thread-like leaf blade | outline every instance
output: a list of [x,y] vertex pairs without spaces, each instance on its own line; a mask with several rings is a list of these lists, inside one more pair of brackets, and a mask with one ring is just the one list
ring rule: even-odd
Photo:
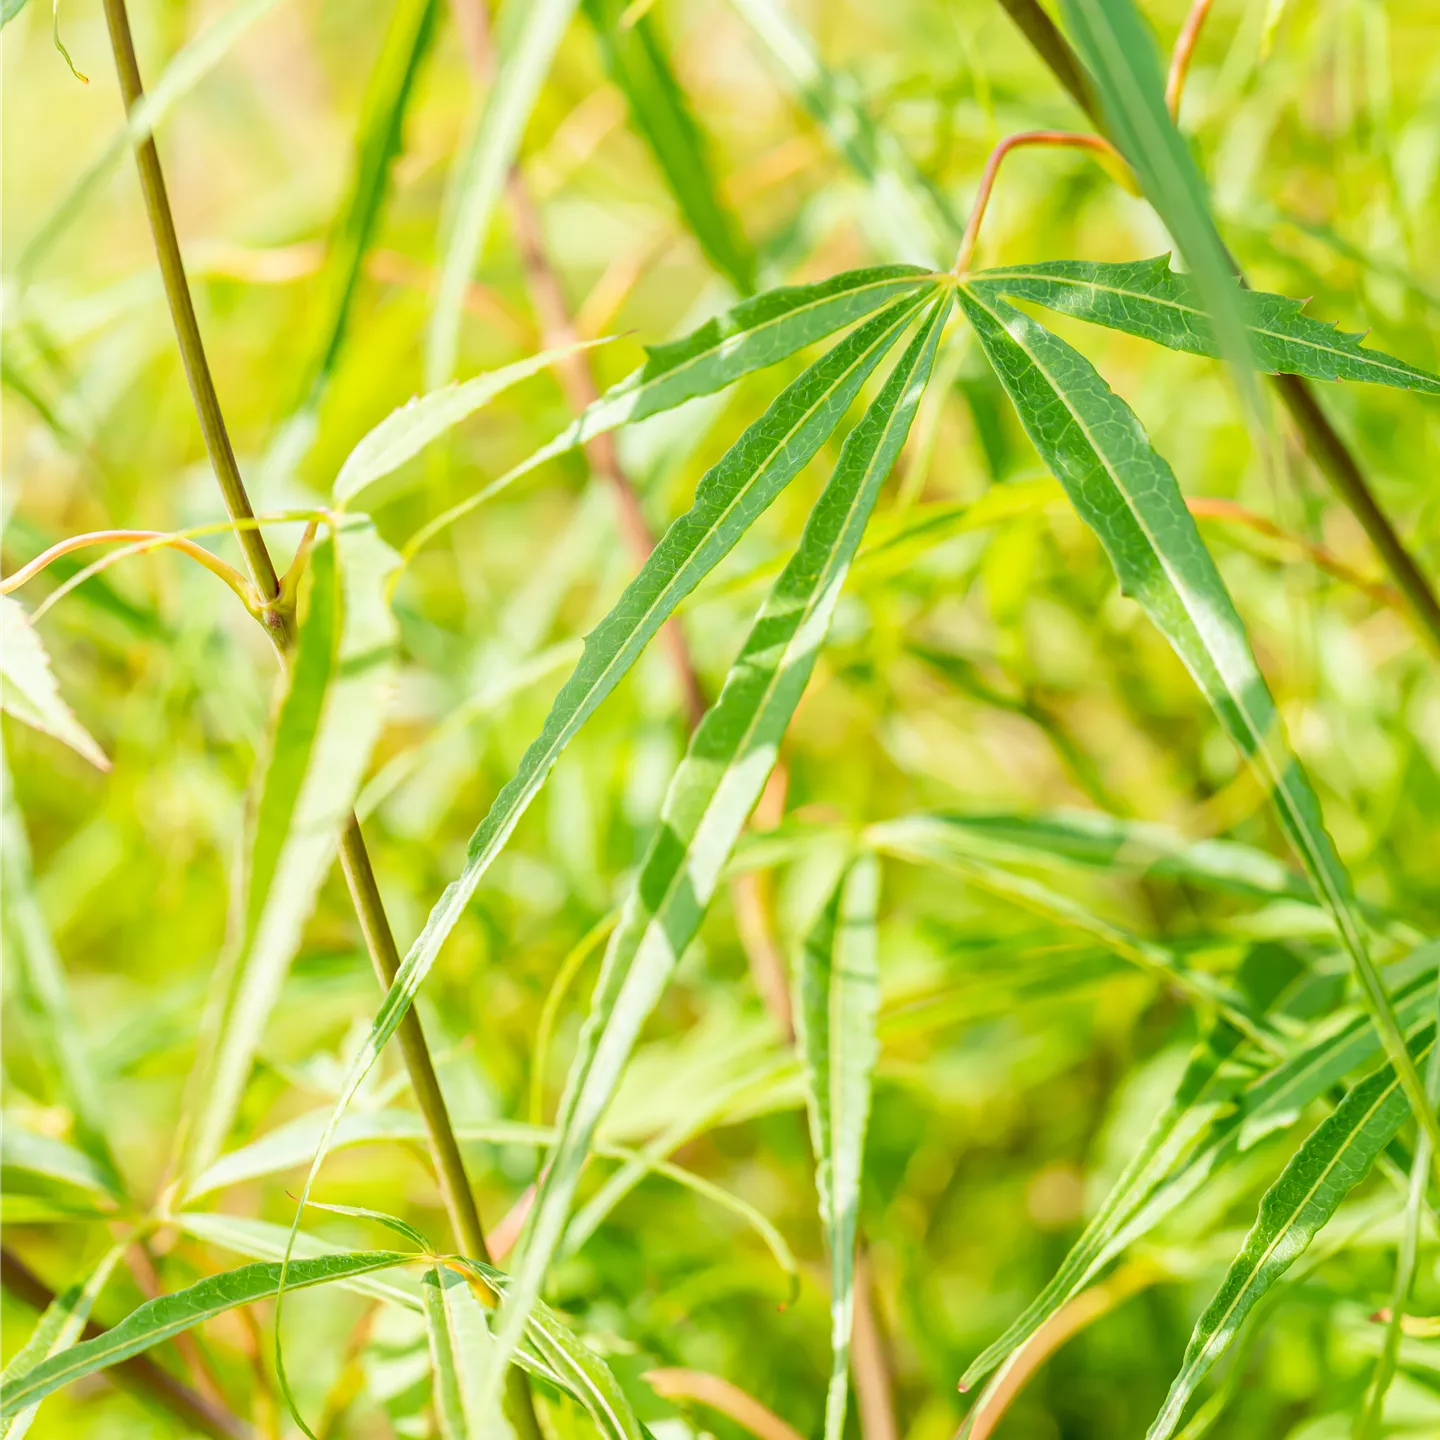
[[735,842],[774,765],[778,745],[810,676],[842,585],[880,488],[906,437],[925,386],[950,300],[947,293],[932,305],[920,330],[844,446],[834,473],[811,514],[794,557],[774,585],[715,704],[698,727],[667,792],[659,824],[611,941],[559,1108],[558,1135],[526,1226],[515,1271],[515,1289],[497,1324],[497,1372],[489,1378],[492,1391],[499,1387],[499,1370],[520,1332],[562,1235],[581,1169],[597,1126],[614,1094],[639,1034],[705,915]]
[[1333,917],[1373,1019],[1408,1095],[1434,1135],[1440,1135],[1440,1122],[1423,1107],[1424,1088],[1412,1062],[1369,950],[1348,876],[1325,829],[1317,796],[1285,737],[1283,725],[1230,596],[1190,514],[1172,470],[1151,446],[1136,416],[1077,351],[1007,303],[961,285],[959,299],[1033,443],[1111,559],[1123,591],[1139,602],[1186,666],[1223,727],[1269,793],[1280,822],[1317,895]]
[[[1192,276],[1171,269],[1168,255],[1146,260],[1116,263],[1063,260],[1005,267],[979,273],[971,279],[976,288],[1038,304],[1081,320],[1132,334],[1174,350],[1219,358],[1221,353]],[[1364,339],[1304,313],[1305,301],[1236,288],[1236,295],[1257,367],[1267,373],[1301,375],[1314,380],[1367,382],[1430,394],[1440,394],[1440,378],[1408,363],[1364,346]]]
[[[184,1290],[144,1303],[105,1334],[56,1354],[0,1388],[0,1418],[9,1417],[34,1404],[58,1388],[135,1355],[227,1310],[275,1295],[280,1282],[281,1264],[256,1263],[207,1278]],[[388,1251],[352,1252],[291,1261],[286,1282],[287,1289],[312,1287],[403,1265],[416,1259],[415,1255]]]
[[873,1072],[879,1049],[876,1026],[879,1004],[878,950],[876,932],[880,866],[874,854],[865,854],[849,867],[804,941],[796,1010],[798,1038],[805,1069],[807,1109],[816,1164],[821,1218],[830,1254],[832,1366],[827,1393],[824,1432],[826,1440],[841,1440],[847,1405],[850,1342],[854,1319],[855,1251],[866,1131],[869,1117]]
[[[1372,1164],[1412,1112],[1395,1068],[1388,1065],[1352,1089],[1334,1112],[1308,1138],[1261,1201],[1257,1219],[1214,1298],[1195,1326],[1183,1361],[1159,1414],[1147,1432],[1147,1440],[1168,1440],[1194,1391],[1234,1338],[1252,1308],[1296,1260],[1333,1215],[1347,1194],[1367,1175]],[[1405,1052],[1412,1066],[1425,1063],[1436,1040],[1432,1026]]]

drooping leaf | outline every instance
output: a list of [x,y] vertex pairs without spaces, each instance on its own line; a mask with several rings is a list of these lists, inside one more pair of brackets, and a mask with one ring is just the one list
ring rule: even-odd
[[884,852],[915,863],[941,865],[963,876],[990,892],[1058,922],[1086,932],[1123,957],[1149,971],[1206,1008],[1213,1007],[1242,1032],[1267,1049],[1278,1050],[1280,1042],[1241,995],[1205,971],[1189,966],[1182,955],[1167,946],[1133,933],[1036,880],[977,859],[942,818],[919,814],[879,823],[865,831],[866,843]]
[[[1195,1326],[1182,1363],[1159,1414],[1147,1433],[1147,1440],[1166,1440],[1174,1431],[1193,1392],[1236,1336],[1250,1310],[1302,1253],[1335,1212],[1346,1195],[1367,1175],[1372,1164],[1412,1112],[1395,1068],[1388,1065],[1352,1089],[1338,1107],[1305,1142],[1261,1201],[1257,1219],[1212,1301]],[[1435,1029],[1430,1026],[1406,1053],[1412,1066],[1425,1063],[1435,1043]]]
[[340,829],[348,817],[372,749],[382,727],[394,672],[396,628],[384,596],[385,581],[397,557],[378,537],[366,516],[341,521],[312,551],[308,610],[301,623],[255,804],[246,887],[232,945],[218,979],[204,1028],[193,1092],[193,1128],[187,1137],[185,1174],[194,1177],[219,1155],[243,1093],[254,1055],[318,891],[332,863]]
[[360,440],[344,461],[332,488],[332,499],[342,506],[422,451],[426,446],[507,389],[586,345],[576,345],[540,353],[495,371],[483,373],[463,382],[451,382],[396,409]]
[[[105,1192],[118,1197],[124,1191],[109,1143],[99,1087],[83,1041],[63,967],[38,900],[26,829],[15,800],[8,764],[0,751],[0,889],[8,959],[15,963],[20,989],[45,1064],[52,1066],[59,1096],[73,1116],[75,1135]],[[7,1124],[0,1143],[8,1140],[13,1128]]]
[[906,295],[851,333],[786,389],[701,480],[691,510],[672,525],[614,607],[589,636],[579,664],[555,700],[541,732],[469,841],[464,869],[442,895],[404,961],[347,1076],[303,1190],[306,1196],[325,1154],[330,1137],[362,1079],[403,1018],[443,944],[477,886],[568,743],[624,675],[679,602],[725,556],[749,526],[812,457],[841,420],[866,379],[913,317],[925,297]]
[[[94,1304],[129,1245],[126,1240],[107,1251],[83,1283],[72,1286],[54,1299],[41,1316],[29,1339],[5,1368],[0,1384],[16,1382],[38,1365],[74,1345],[84,1330]],[[38,1403],[0,1421],[0,1440],[20,1440],[28,1431],[38,1408]]]
[[581,1169],[597,1126],[614,1094],[639,1033],[700,925],[734,845],[774,765],[777,748],[810,676],[847,571],[881,486],[902,446],[929,375],[950,299],[947,293],[931,306],[924,323],[846,443],[830,480],[810,516],[794,556],[763,606],[716,702],[697,729],[667,792],[659,823],[610,943],[561,1102],[556,1141],[536,1194],[515,1267],[515,1288],[497,1323],[496,1373],[489,1378],[492,1392],[499,1385],[500,1368],[519,1334],[562,1235]]
[[1229,258],[1212,217],[1205,182],[1188,145],[1178,131],[1166,107],[1162,74],[1153,36],[1132,0],[1064,0],[1063,10],[1078,49],[1091,74],[1113,140],[1134,169],[1142,189],[1184,255],[1222,356],[1231,369],[1251,419],[1263,430],[1264,412],[1253,372],[1254,357]]
[[737,216],[720,195],[709,160],[707,141],[675,76],[652,16],[629,17],[625,0],[584,0],[584,9],[598,40],[607,72],[626,98],[635,129],[649,145],[685,220],[708,259],[744,295],[754,291],[756,261]]
[[[1423,1086],[1411,1060],[1368,948],[1348,876],[1325,829],[1318,799],[1287,741],[1281,719],[1249,645],[1244,626],[1192,518],[1170,467],[1154,450],[1134,414],[1078,352],[1008,304],[961,285],[959,300],[1034,444],[1108,554],[1124,592],[1139,602],[1186,666],[1226,732],[1269,793],[1282,826],[1320,900],[1330,912],[1386,1050],[1418,1112],[1423,1112]],[[1426,1128],[1440,1136],[1440,1121],[1425,1113]]]
[[21,252],[14,269],[22,280],[29,275],[79,215],[86,201],[97,191],[100,183],[124,157],[128,148],[152,136],[174,107],[223,60],[248,28],[278,4],[281,0],[237,0],[236,4],[181,49],[98,156],[62,198]]
[[[58,1353],[0,1388],[0,1419],[14,1415],[61,1387],[146,1350],[227,1310],[276,1295],[282,1266],[275,1263],[257,1263],[207,1278],[184,1290],[146,1302],[103,1335]],[[412,1254],[380,1251],[351,1252],[311,1259],[291,1260],[287,1289],[305,1288],[408,1264],[418,1257]]]
[[441,274],[427,332],[425,350],[425,382],[428,390],[438,389],[453,377],[458,351],[462,298],[481,253],[505,177],[515,160],[527,122],[556,51],[575,11],[577,0],[534,0],[527,4],[504,6],[495,35],[495,72],[477,124],[466,146],[456,154],[447,202],[448,220]]
[[0,0],[0,28],[10,22],[24,7],[28,0]]
[[422,527],[404,548],[407,558],[452,522],[548,461],[622,425],[673,409],[690,399],[719,392],[746,375],[776,363],[936,279],[931,273],[914,266],[881,266],[849,271],[811,285],[778,288],[740,303],[676,341],[648,348],[647,362],[603,394],[555,438],[475,494],[464,499]]
[[[1168,255],[1135,262],[1050,261],[984,271],[971,278],[975,288],[1032,302],[1085,321],[1148,339],[1173,350],[1214,357],[1221,354],[1192,276],[1171,269]],[[1440,395],[1440,377],[1362,345],[1364,339],[1304,313],[1304,301],[1236,288],[1236,298],[1244,320],[1257,367],[1266,372],[1295,374],[1322,381],[1360,381]]]
[[[524,1339],[527,1347],[555,1374],[559,1384],[581,1402],[604,1440],[650,1440],[609,1366],[576,1336],[543,1302],[536,1302],[529,1316]],[[493,1266],[462,1257],[449,1257],[451,1263],[459,1264],[478,1276],[504,1303],[517,1281]]]
[[[257,1140],[221,1157],[195,1180],[183,1200],[187,1205],[233,1186],[308,1165],[326,1129],[328,1111],[317,1111],[288,1122]],[[689,1170],[630,1147],[601,1142],[592,1147],[595,1155],[638,1167],[641,1173],[665,1177],[729,1211],[751,1227],[771,1252],[792,1285],[799,1284],[796,1259],[778,1230],[760,1211],[722,1187]],[[410,1110],[385,1110],[346,1114],[329,1139],[329,1151],[376,1143],[419,1143],[427,1138],[422,1116]],[[499,1120],[482,1123],[454,1122],[455,1137],[463,1142],[542,1147],[553,1144],[556,1134],[553,1127]]]
[[833,145],[869,189],[869,205],[863,220],[884,253],[931,266],[947,261],[962,230],[944,198],[926,179],[890,133],[874,121],[853,78],[824,65],[811,39],[780,0],[731,0],[734,7],[749,24],[802,105],[826,131]]
[[7,596],[0,596],[0,708],[29,726],[50,735],[70,747],[104,772],[110,769],[110,761],[61,696],[45,647],[23,608]]
[[[1296,1122],[1306,1107],[1327,1094],[1349,1074],[1372,1062],[1380,1050],[1379,1040],[1366,1016],[1357,1017],[1306,1045],[1278,1065],[1247,1081],[1244,1069],[1234,1065],[1236,1032],[1226,1024],[1217,1025],[1194,1053],[1170,1103],[1165,1107],[1047,1286],[1006,1331],[970,1364],[961,1382],[966,1389],[1011,1357],[1020,1346],[1117,1256],[1151,1230],[1213,1175],[1265,1135]],[[1431,1009],[1439,947],[1430,947],[1405,963],[1406,974],[1395,976],[1391,992],[1398,1018],[1407,1033],[1425,1024]],[[987,1394],[1003,1382],[1003,1368],[985,1389]]]
[[854,1320],[855,1251],[862,1171],[873,1072],[879,1048],[875,1030],[880,999],[876,923],[880,867],[874,855],[861,855],[846,872],[806,938],[803,948],[796,1009],[798,1040],[805,1067],[807,1103],[822,1222],[830,1255],[832,1367],[827,1392],[824,1433],[827,1440],[841,1440],[847,1405],[850,1343]]

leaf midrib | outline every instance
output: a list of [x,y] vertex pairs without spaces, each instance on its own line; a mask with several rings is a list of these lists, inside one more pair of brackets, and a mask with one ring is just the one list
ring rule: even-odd
[[[1012,268],[982,272],[973,278],[977,282],[994,280],[1021,279],[1038,280],[1108,293],[1123,299],[1144,301],[1208,321],[1209,317],[1201,308],[1170,299],[1085,279],[1044,271]],[[1246,328],[1265,338],[1300,346],[1351,360],[1360,359],[1395,374],[1413,380],[1416,372],[1377,351],[1366,350],[1358,339],[1354,350],[1324,345],[1317,341],[1290,335],[1253,323],[1246,317]],[[1331,323],[1304,316],[1302,307],[1300,316],[1315,324]],[[1258,297],[1265,292],[1245,292]]]

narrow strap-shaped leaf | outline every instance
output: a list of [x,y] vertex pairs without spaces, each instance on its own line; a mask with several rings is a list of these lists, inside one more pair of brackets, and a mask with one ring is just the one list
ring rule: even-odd
[[384,596],[385,580],[396,559],[365,516],[347,518],[313,548],[308,610],[301,625],[256,802],[246,891],[233,945],[217,984],[205,1025],[194,1087],[195,1118],[186,1153],[186,1175],[196,1175],[219,1155],[239,1103],[257,1047],[320,886],[334,858],[339,830],[349,813],[384,717],[394,672],[396,628]]
[[479,121],[467,146],[457,154],[447,199],[449,221],[440,280],[426,337],[425,378],[428,390],[444,385],[454,374],[464,291],[481,252],[505,176],[516,157],[525,128],[556,51],[574,12],[578,0],[532,0],[528,3],[504,6],[496,31],[494,79],[487,92]]
[[1086,866],[1130,871],[1258,897],[1309,901],[1314,897],[1311,888],[1285,863],[1254,847],[1228,840],[1188,838],[1170,827],[1155,823],[1126,819],[1095,811],[1062,809],[1034,814],[943,812],[930,817],[950,831],[958,845],[973,844],[977,856],[1003,854],[1051,857]]
[[884,253],[935,265],[951,252],[961,228],[944,200],[889,132],[877,125],[867,110],[858,86],[850,76],[824,66],[811,39],[781,0],[731,0],[734,7],[750,25],[798,99],[827,132],[833,145],[870,190],[871,204],[865,219]]
[[[1212,326],[1196,292],[1193,276],[1171,269],[1168,255],[1146,260],[1116,263],[1064,260],[1005,267],[975,274],[971,283],[978,289],[1033,302],[1085,321],[1148,339],[1173,350],[1219,358]],[[1363,345],[1364,336],[1348,333],[1304,313],[1305,302],[1278,295],[1237,289],[1237,297],[1257,366],[1268,373],[1289,373],[1323,381],[1360,381],[1440,395],[1440,377]]]
[[813,343],[858,322],[881,307],[936,280],[930,272],[910,265],[892,265],[848,271],[811,285],[776,288],[732,307],[678,340],[647,348],[648,361],[604,393],[553,439],[492,482],[425,524],[405,546],[410,555],[444,528],[550,460],[616,428],[674,408],[693,398],[717,393],[744,376],[774,364]]
[[462,874],[446,888],[406,956],[347,1075],[301,1194],[306,1199],[335,1129],[362,1079],[403,1018],[439,951],[482,878],[570,740],[621,679],[676,606],[729,551],[753,521],[809,461],[839,423],[861,387],[923,302],[924,295],[906,295],[851,333],[784,391],[701,480],[691,509],[671,526],[619,600],[587,639],[580,661],[554,702],[541,732],[471,838]]
[[675,76],[652,15],[628,16],[626,0],[584,0],[585,13],[593,25],[608,74],[626,97],[635,129],[647,142],[690,229],[712,265],[729,279],[741,295],[755,290],[755,257],[736,215],[720,195],[709,160],[707,141]]
[[841,1440],[847,1406],[850,1342],[854,1319],[855,1250],[865,1138],[870,1108],[873,1071],[879,1049],[875,1025],[880,1001],[876,931],[880,864],[873,854],[865,854],[849,867],[804,941],[796,1012],[799,1044],[805,1067],[807,1108],[816,1163],[820,1213],[830,1255],[832,1367],[827,1391],[824,1440]]
[[1440,1135],[1440,1123],[1423,1106],[1423,1089],[1368,949],[1348,876],[1325,829],[1318,799],[1287,741],[1280,717],[1252,652],[1240,617],[1190,514],[1172,470],[1150,444],[1136,416],[1077,351],[1008,304],[961,285],[959,298],[1033,442],[1109,555],[1124,592],[1139,602],[1186,666],[1223,727],[1268,790],[1282,826],[1320,900],[1331,913],[1389,1057],[1433,1138]]
[[956,843],[956,832],[941,819],[921,814],[879,823],[866,830],[866,844],[915,863],[943,865],[991,892],[1060,923],[1086,931],[1117,954],[1150,971],[1206,1008],[1213,1007],[1242,1032],[1268,1050],[1280,1049],[1278,1040],[1241,994],[1206,972],[1187,966],[1183,957],[1170,948],[1133,933],[1027,875],[1020,874],[980,861]]
[[395,409],[357,443],[341,466],[332,489],[332,499],[343,506],[416,455],[429,444],[515,384],[534,375],[583,346],[568,346],[534,355],[506,367],[477,375],[466,381],[448,383]]
[[[227,1310],[275,1295],[280,1282],[281,1264],[257,1263],[207,1278],[184,1290],[145,1303],[103,1335],[67,1349],[0,1387],[0,1418],[16,1414],[57,1389],[98,1370],[116,1364]],[[291,1262],[286,1283],[289,1289],[313,1286],[407,1264],[417,1258],[412,1254],[382,1252],[351,1252]]]
[[[638,1419],[630,1403],[610,1368],[543,1303],[536,1301],[527,1321],[525,1342],[557,1377],[561,1386],[578,1399],[605,1440],[649,1440],[648,1432]],[[450,1257],[450,1263],[459,1264],[481,1278],[503,1302],[513,1289],[516,1280],[493,1266],[464,1257]]]
[[7,1116],[0,1137],[0,1168],[19,1172],[72,1185],[112,1202],[123,1197],[112,1167],[109,1162],[56,1138],[28,1130]]
[[[0,1384],[17,1381],[40,1364],[74,1345],[84,1329],[94,1304],[130,1244],[128,1239],[107,1251],[82,1284],[72,1286],[54,1299],[41,1316],[31,1337],[5,1368]],[[38,1408],[37,1403],[0,1421],[0,1440],[20,1440],[28,1431]]]
[[0,708],[29,726],[60,740],[101,770],[109,770],[111,764],[99,746],[62,697],[45,646],[21,604],[7,596],[0,596]]
[[1112,138],[1135,171],[1144,192],[1185,257],[1224,359],[1231,367],[1251,418],[1263,429],[1264,412],[1253,372],[1254,359],[1234,280],[1233,269],[1211,213],[1205,182],[1195,159],[1168,112],[1154,36],[1132,0],[1063,0],[1063,12],[1078,48],[1093,77]]
[[[9,961],[16,964],[23,1003],[29,1012],[46,1066],[52,1067],[59,1095],[74,1117],[75,1137],[84,1151],[98,1189],[114,1197],[123,1195],[123,1186],[109,1145],[99,1087],[82,1039],[64,970],[37,896],[27,832],[14,795],[8,763],[0,751],[0,889]],[[7,1123],[0,1132],[0,1143],[8,1152],[16,1129]]]
[[[1374,1161],[1412,1112],[1394,1067],[1388,1065],[1350,1091],[1336,1110],[1313,1132],[1262,1199],[1256,1221],[1215,1296],[1195,1326],[1180,1369],[1146,1440],[1166,1440],[1174,1431],[1192,1394],[1234,1338],[1250,1310],[1304,1251],[1353,1187],[1364,1179]],[[1406,1053],[1412,1065],[1425,1063],[1436,1040],[1431,1026]]]
[[[701,923],[737,838],[773,767],[778,746],[811,673],[843,582],[884,478],[899,454],[928,378],[950,300],[942,294],[866,414],[845,442],[836,469],[810,516],[795,554],[768,596],[715,704],[698,727],[668,790],[658,826],[611,941],[562,1098],[557,1127],[559,1134],[536,1195],[515,1268],[515,1288],[497,1325],[497,1363],[502,1365],[522,1328],[562,1234],[593,1133],[614,1094],[639,1033]],[[498,1372],[488,1382],[498,1394]]]
[[[1381,1049],[1374,1028],[1364,1016],[1313,1042],[1237,1091],[1238,1076],[1227,1076],[1235,1031],[1222,1024],[1194,1053],[1171,1103],[1167,1106],[1041,1295],[967,1370],[961,1382],[967,1388],[1010,1357],[1033,1332],[1125,1249],[1142,1237],[1259,1137],[1296,1122],[1305,1107],[1329,1093],[1346,1075],[1372,1062]],[[1394,988],[1396,1014],[1407,1032],[1424,1024],[1430,1016],[1435,985],[1435,955],[1426,954],[1418,972]],[[1001,1382],[1003,1371],[987,1387],[987,1394]]]
[[491,1415],[489,1428],[483,1430],[474,1400],[474,1386],[486,1351],[493,1343],[482,1307],[465,1276],[445,1266],[434,1266],[423,1274],[421,1287],[432,1366],[434,1407],[442,1440],[481,1440],[482,1434],[504,1440],[512,1433],[502,1415]]
[[1001,1336],[972,1361],[959,1382],[966,1391],[1009,1358],[1056,1311],[1094,1277],[1113,1256],[1113,1240],[1161,1181],[1205,1133],[1227,1094],[1220,1078],[1223,1065],[1241,1040],[1238,1032],[1222,1021],[1195,1047],[1172,1098],[1154,1121],[1141,1144],[1046,1287]]

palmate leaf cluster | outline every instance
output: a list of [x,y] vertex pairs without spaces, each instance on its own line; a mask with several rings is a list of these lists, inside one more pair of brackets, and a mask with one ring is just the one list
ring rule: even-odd
[[[651,16],[591,2],[505,6],[493,42],[498,76],[456,150],[425,353],[427,392],[376,425],[338,464],[308,563],[296,645],[274,700],[250,796],[224,949],[208,987],[196,1060],[153,1208],[107,1139],[113,1128],[75,1032],[72,1002],[36,896],[24,825],[6,773],[6,944],[71,1121],[63,1139],[23,1119],[5,1127],[4,1166],[33,1189],[37,1223],[139,1223],[254,1259],[142,1303],[97,1339],[79,1338],[121,1255],[112,1247],[49,1311],[5,1372],[3,1419],[15,1434],[52,1392],[251,1302],[332,1284],[418,1318],[428,1359],[428,1416],[446,1439],[504,1433],[502,1382],[513,1364],[598,1433],[641,1440],[656,1402],[616,1341],[610,1363],[542,1298],[643,1175],[662,1176],[754,1231],[789,1278],[799,1267],[764,1206],[666,1158],[719,1123],[804,1105],[827,1268],[826,1440],[847,1431],[867,1150],[880,1141],[875,1097],[888,1035],[906,1023],[883,1007],[886,890],[916,871],[931,885],[963,885],[1044,926],[1042,974],[1005,979],[1002,1010],[1036,993],[1129,966],[1192,1016],[1197,1039],[1174,1086],[1038,1293],[1009,1306],[963,1374],[976,1419],[1050,1322],[1186,1206],[1245,1184],[1263,1189],[1248,1232],[1200,1278],[1217,1279],[1148,1432],[1151,1440],[1177,1433],[1192,1399],[1260,1303],[1297,1266],[1378,1163],[1428,1199],[1426,1160],[1440,1145],[1433,1064],[1440,957],[1403,914],[1360,900],[1231,593],[1172,469],[1129,404],[1060,331],[1071,319],[1256,372],[1440,395],[1440,379],[1310,315],[1299,300],[1238,288],[1193,256],[1184,222],[1168,221],[1189,263],[1055,259],[948,274],[933,251],[955,227],[948,204],[771,0],[736,3],[888,220],[911,215],[890,252],[923,259],[840,270],[807,284],[760,286],[766,269],[717,185],[707,144]],[[870,523],[893,472],[923,446],[925,417],[965,345],[1057,484],[1016,492],[1017,533],[1061,496],[1189,678],[1272,812],[1287,858],[1236,840],[1192,841],[1163,825],[1100,813],[900,813],[885,802],[746,836],[851,590],[895,552],[1009,517],[983,500],[880,533]],[[296,957],[385,729],[402,659],[405,584],[504,492],[607,435],[732,391],[758,396],[760,413],[713,461],[632,579],[588,627],[578,657],[453,864],[381,1004],[327,1064],[321,1106],[237,1144]],[[316,1241],[307,1204],[339,1151],[422,1139],[413,1112],[388,1107],[375,1067],[487,886],[503,871],[512,838],[564,755],[714,573],[749,553],[770,512],[816,461],[827,475],[777,564],[755,571],[770,583],[665,783],[622,883],[583,1022],[573,1034],[553,1126],[461,1119],[458,1137],[508,1154],[538,1151],[517,1240],[503,1267],[448,1253],[379,1211],[331,1207],[353,1222],[399,1225],[413,1249],[373,1251]],[[595,31],[605,66],[703,256],[742,298],[648,357],[525,458],[472,480],[389,545],[370,516],[411,493],[452,430],[543,370],[584,353],[573,343],[455,383],[465,291],[490,233],[526,124],[576,10]],[[646,1031],[734,877],[789,865],[808,877],[810,917],[794,956],[794,1046],[742,1046],[700,1111],[626,1133],[627,1078],[646,1061]],[[313,445],[416,86],[440,22],[435,4],[400,4],[383,48],[335,241],[325,263],[325,313],[302,389],[264,463],[279,488]],[[1295,932],[1278,985],[1245,969],[1273,943],[1151,936],[1076,901],[1056,877],[1091,867],[1266,904]],[[19,643],[5,659],[6,709],[94,760],[105,758],[61,698],[35,629],[15,606]],[[298,1201],[290,1226],[226,1215],[216,1201],[238,1187],[287,1173]],[[1136,173],[1165,176],[1166,134],[1147,137],[1142,106],[1127,121]],[[1107,5],[1075,3],[1072,20],[1102,71]],[[1172,177],[1177,215],[1195,202],[1196,246],[1219,241],[1188,176]],[[580,1201],[593,1158],[620,1162],[610,1182]],[[1027,700],[1014,713],[1049,724],[1043,704]]]

